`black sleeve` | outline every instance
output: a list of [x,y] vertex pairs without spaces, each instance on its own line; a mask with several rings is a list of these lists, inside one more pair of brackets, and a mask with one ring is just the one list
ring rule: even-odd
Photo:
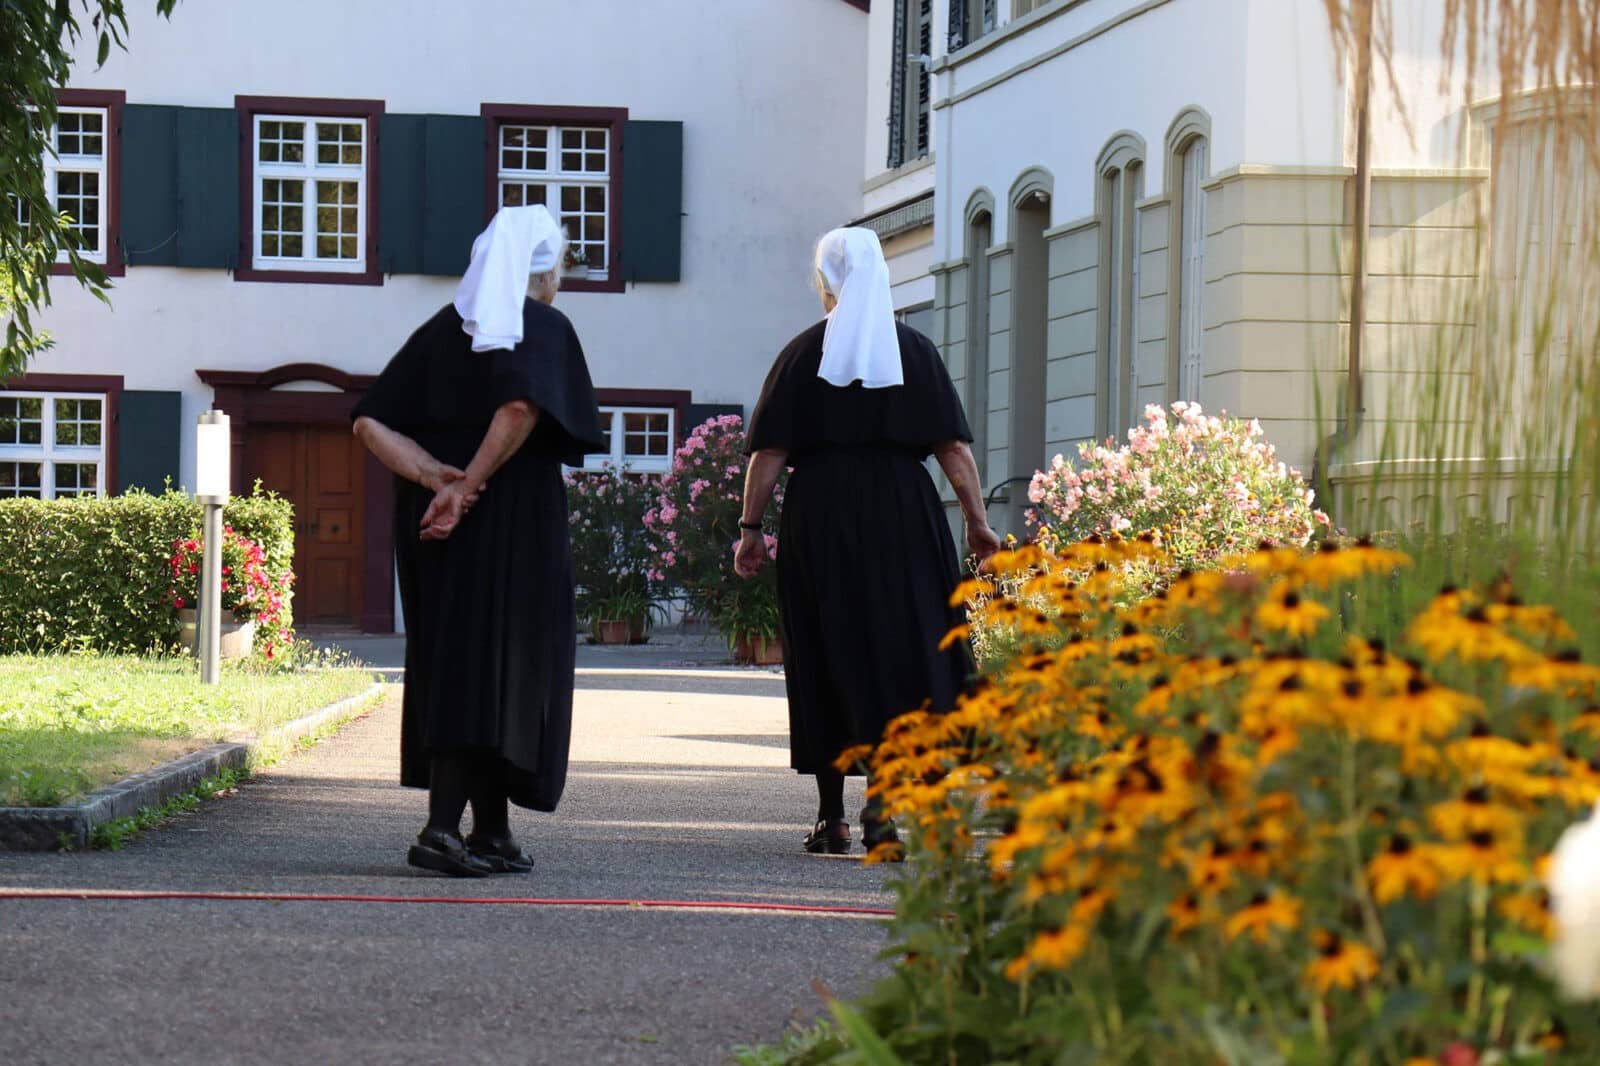
[[531,302],[524,323],[524,339],[516,348],[483,353],[490,361],[490,393],[495,408],[521,399],[540,410],[540,435],[549,438],[566,463],[579,466],[584,455],[602,451],[605,445],[589,371],[575,331],[563,314]]
[[928,443],[934,445],[957,439],[970,444],[974,439],[961,399],[948,373],[948,369],[931,340],[920,334],[914,334],[921,350],[924,363],[928,367],[926,387],[930,437]]

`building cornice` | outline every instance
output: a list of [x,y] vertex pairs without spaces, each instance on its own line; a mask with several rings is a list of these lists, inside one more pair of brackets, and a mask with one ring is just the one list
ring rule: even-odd
[[[1168,4],[1174,0],[1146,0],[1140,4],[1111,18],[1056,46],[1029,58],[967,89],[933,102],[932,109],[937,110],[956,105],[1059,57],[1131,21]],[[1053,18],[1072,10],[1088,0],[1056,0],[1062,6],[1043,8],[988,35],[935,65],[935,72],[950,71],[983,53]]]

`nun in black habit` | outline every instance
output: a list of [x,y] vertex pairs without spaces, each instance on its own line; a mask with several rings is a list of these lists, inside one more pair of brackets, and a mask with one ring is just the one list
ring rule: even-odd
[[[579,340],[569,320],[552,306],[565,237],[544,205],[501,209],[476,243],[455,300],[422,325],[396,354],[353,412],[354,432],[397,478],[395,515],[398,577],[407,636],[400,783],[429,789],[429,820],[408,853],[411,865],[457,876],[528,871],[532,863],[511,835],[507,804],[553,812],[562,794],[567,770],[575,662],[574,583],[562,467],[604,447],[592,385]],[[459,823],[469,800],[473,810],[473,834],[462,840]]]
[[[959,562],[941,501],[924,461],[934,455],[955,491],[965,519],[967,547],[982,560],[999,548],[999,539],[988,524],[966,416],[937,350],[928,338],[895,320],[887,266],[875,232],[854,228],[830,231],[816,247],[816,280],[827,318],[796,337],[777,357],[752,417],[746,448],[750,456],[735,569],[751,577],[769,561],[761,521],[784,466],[792,467],[780,518],[778,576],[793,768],[816,777],[820,803],[815,825],[803,842],[808,852],[846,853],[852,845],[843,802],[844,777],[832,765],[846,747],[877,743],[891,718],[922,706],[948,711],[971,674],[970,656],[961,643],[940,652],[942,637],[961,620],[947,602],[959,578]],[[868,848],[897,838],[875,800],[861,812],[863,842]]]

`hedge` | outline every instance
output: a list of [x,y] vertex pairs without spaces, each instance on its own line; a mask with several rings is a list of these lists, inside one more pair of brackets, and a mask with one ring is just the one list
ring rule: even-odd
[[[189,497],[172,489],[157,497],[136,490],[119,497],[56,500],[0,499],[0,654],[83,651],[144,654],[174,649],[179,637],[179,621],[169,595],[171,582],[167,563],[176,541],[200,534],[201,506]],[[224,518],[238,533],[262,545],[272,577],[291,570],[294,550],[292,504],[274,493],[263,492],[258,482],[251,495],[233,499],[224,510]]]

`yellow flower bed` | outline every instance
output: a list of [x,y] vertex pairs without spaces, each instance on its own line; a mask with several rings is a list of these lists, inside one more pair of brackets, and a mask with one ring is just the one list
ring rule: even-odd
[[909,849],[895,927],[898,973],[863,1004],[867,1019],[908,1062],[1406,1063],[1416,1061],[1600,1061],[1600,1023],[1591,1007],[1563,1000],[1546,971],[1553,929],[1543,867],[1560,834],[1600,800],[1600,670],[1570,651],[1572,632],[1550,609],[1522,604],[1508,586],[1444,590],[1414,619],[1386,617],[1404,555],[1364,543],[1306,551],[1265,546],[1214,572],[1183,574],[1158,596],[1126,604],[1119,581],[1125,565],[1156,553],[1148,543],[1090,540],[1054,556],[1032,546],[1000,555],[993,574],[962,585],[974,630],[1006,633],[1017,652],[950,715],[909,714],[895,721],[872,758],[872,787],[899,821]]

